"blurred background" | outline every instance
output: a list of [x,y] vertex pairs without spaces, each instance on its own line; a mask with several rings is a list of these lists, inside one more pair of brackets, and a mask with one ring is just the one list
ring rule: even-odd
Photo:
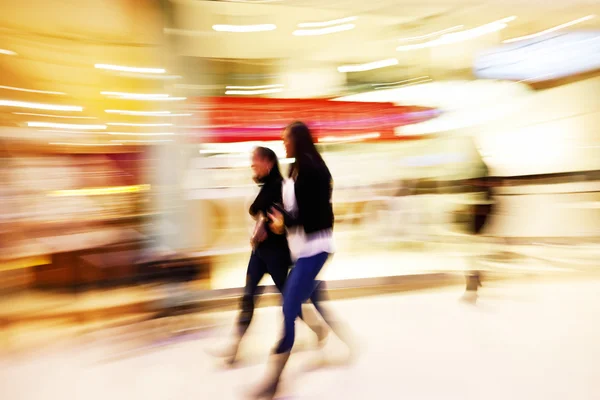
[[[543,1],[405,0],[57,0],[0,1],[0,315],[6,352],[31,350],[120,321],[178,315],[194,316],[163,335],[213,326],[206,313],[234,308],[245,279],[252,222],[246,210],[260,189],[251,180],[250,155],[254,146],[270,146],[278,155],[284,171],[293,160],[285,159],[281,130],[294,119],[307,122],[333,174],[337,253],[324,272],[335,299],[367,293],[461,284],[465,271],[478,270],[497,280],[569,275],[591,279],[598,270],[600,225],[600,2],[596,0]],[[472,225],[483,204],[487,220],[476,236]]]

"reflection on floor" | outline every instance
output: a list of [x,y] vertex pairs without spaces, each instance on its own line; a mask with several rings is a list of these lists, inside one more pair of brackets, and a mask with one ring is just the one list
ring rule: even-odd
[[[462,293],[457,289],[448,289],[434,292],[333,302],[328,306],[351,327],[359,346],[358,360],[353,364],[306,372],[307,367],[320,353],[311,348],[312,335],[299,323],[298,348],[285,372],[282,398],[309,399],[353,399],[384,398],[489,400],[522,399],[561,400],[567,398],[582,400],[596,399],[600,370],[594,367],[600,354],[600,325],[597,320],[600,310],[600,281],[582,281],[565,283],[512,284],[485,288],[477,307],[457,301]],[[244,363],[239,369],[223,370],[205,353],[206,349],[219,343],[229,334],[234,313],[219,313],[200,323],[218,322],[209,329],[168,342],[143,338],[134,331],[104,331],[83,336],[26,357],[3,357],[0,381],[4,398],[26,400],[41,399],[188,399],[198,398],[220,400],[239,399],[246,388],[262,374],[266,358],[279,333],[280,308],[259,309],[256,319],[244,344]],[[341,349],[335,339],[325,350],[326,358],[337,354]]]

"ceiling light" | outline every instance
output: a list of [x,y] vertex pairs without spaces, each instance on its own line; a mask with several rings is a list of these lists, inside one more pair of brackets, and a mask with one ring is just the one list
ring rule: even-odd
[[382,86],[376,87],[373,89],[377,90],[396,89],[408,86],[417,85],[425,83],[428,83],[433,81],[433,79],[427,77],[421,78],[423,79],[409,80],[405,81],[405,83],[398,84],[391,86]]
[[442,35],[441,37],[427,42],[416,44],[398,46],[396,51],[406,51],[429,48],[443,45],[456,43],[472,39],[491,33],[499,31],[507,27],[507,23],[512,21],[517,17],[512,16],[471,29]]
[[268,3],[279,2],[283,0],[223,0],[227,2],[238,3],[244,3],[257,4]]
[[57,133],[73,135],[85,135],[91,133],[88,131],[80,131],[70,130],[50,129],[40,129],[37,131],[42,132]]
[[283,91],[283,89],[279,88],[273,88],[275,89],[271,89],[249,90],[228,90],[224,93],[227,95],[258,95],[263,94],[278,93]]
[[422,77],[413,78],[399,81],[395,82],[385,83],[373,84],[371,85],[375,87],[384,86],[393,86],[404,83],[421,80],[427,79],[431,79],[430,78],[429,76],[420,76]]
[[355,24],[343,24],[345,25],[340,25],[329,27],[317,29],[307,29],[295,30],[292,35],[299,36],[314,36],[330,34],[340,32],[351,30],[355,28]]
[[252,86],[226,86],[226,89],[238,89],[247,90],[264,89],[277,88],[281,88],[285,86],[282,84],[274,84],[272,85]]
[[146,68],[138,67],[124,66],[105,64],[95,64],[95,68],[109,70],[125,72],[139,73],[156,74],[164,74],[167,70],[160,68]]
[[178,89],[193,90],[211,90],[220,89],[223,87],[220,85],[208,85],[188,84],[173,84],[174,88]]
[[433,37],[439,36],[443,34],[453,32],[461,29],[465,26],[463,25],[458,25],[449,28],[423,35],[419,36],[410,37],[404,38],[400,38],[399,41],[413,41],[424,40]]
[[33,113],[17,112],[13,112],[13,114],[18,115],[36,116],[41,117],[55,118],[68,119],[97,119],[97,117],[83,116],[65,116],[55,115],[43,114]]
[[72,146],[98,146],[117,145],[122,145],[119,143],[104,144],[102,143],[79,143],[59,142],[50,142],[49,144],[53,145]]
[[9,50],[4,49],[0,49],[0,54],[9,55],[17,55],[17,53]]
[[325,27],[333,25],[337,25],[346,23],[354,21],[358,19],[359,18],[355,16],[351,16],[351,17],[327,21],[319,22],[314,22],[300,23],[299,22],[298,27],[303,28],[312,28]]
[[143,95],[127,95],[123,96],[107,96],[112,99],[129,100],[152,101],[176,101],[185,100],[188,98],[184,97],[161,97],[155,96],[155,97]]
[[135,78],[140,79],[163,80],[173,80],[182,79],[182,76],[178,75],[171,75],[149,74],[138,73],[124,72],[119,72],[117,75],[125,77]]
[[171,112],[169,111],[140,111],[118,110],[105,110],[106,113],[115,114],[127,115],[140,116],[170,116]]
[[175,35],[193,37],[204,37],[210,35],[214,35],[214,33],[213,32],[194,30],[175,29],[171,28],[164,28],[164,33],[168,35]]
[[171,126],[174,124],[168,123],[120,123],[108,122],[110,123],[106,123],[106,125],[113,126],[122,126],[141,127],[158,127]]
[[171,139],[158,139],[154,140],[111,140],[111,142],[118,143],[158,143],[173,142],[173,140]]
[[382,60],[364,64],[348,65],[338,67],[338,71],[343,73],[346,72],[361,72],[366,71],[392,66],[398,64],[398,60],[394,58]]
[[152,94],[136,93],[118,92],[104,91],[100,94],[113,98],[117,98],[127,100],[135,100],[158,101],[168,101],[185,100],[187,97],[172,97],[168,94]]
[[64,95],[66,94],[62,92],[50,91],[39,90],[29,89],[19,88],[15,87],[5,86],[0,85],[0,89],[4,89],[9,90],[27,92],[44,94],[59,95]]
[[78,106],[57,105],[38,103],[26,102],[22,101],[4,100],[0,100],[0,106],[23,108],[59,111],[82,111],[84,107]]
[[143,97],[156,98],[169,97],[169,95],[167,94],[145,94],[137,93],[119,92],[103,91],[99,93],[106,96],[134,96]]
[[514,38],[502,41],[504,43],[511,43],[515,42],[534,38],[566,28],[589,20],[594,18],[596,15],[589,15],[563,24],[532,34]]
[[113,135],[135,136],[166,136],[175,135],[175,133],[171,132],[148,133],[125,132],[106,132],[106,134]]
[[62,123],[42,122],[27,122],[28,127],[49,128],[69,129],[78,130],[102,130],[106,129],[106,125],[94,124],[66,124]]
[[247,33],[254,32],[258,32],[271,31],[276,29],[276,25],[272,24],[260,24],[256,25],[212,25],[213,30],[220,32]]
[[50,192],[49,196],[55,197],[78,196],[106,195],[111,194],[133,193],[150,190],[151,186],[147,184],[142,185],[119,186],[111,187],[88,188],[84,189],[58,190]]
[[317,139],[319,143],[342,142],[352,142],[378,138],[382,135],[378,132],[364,134],[336,137],[338,136],[328,136]]

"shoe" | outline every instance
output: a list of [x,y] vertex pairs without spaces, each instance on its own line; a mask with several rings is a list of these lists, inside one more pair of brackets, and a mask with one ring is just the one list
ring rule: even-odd
[[468,289],[462,297],[461,300],[466,303],[475,305],[477,303],[478,295],[477,291],[469,290]]
[[288,353],[276,354],[270,355],[266,373],[262,381],[253,389],[248,393],[247,400],[270,400],[274,399],[278,388],[282,373],[289,358],[291,353],[287,352]]

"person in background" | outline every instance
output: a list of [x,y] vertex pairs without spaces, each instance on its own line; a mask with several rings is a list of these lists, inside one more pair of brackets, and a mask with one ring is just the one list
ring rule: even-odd
[[478,291],[482,284],[483,275],[480,267],[478,266],[481,249],[483,247],[481,237],[483,231],[489,222],[493,209],[494,202],[492,189],[493,184],[489,177],[489,169],[482,159],[480,165],[481,170],[478,174],[479,178],[468,180],[467,184],[471,186],[474,192],[478,194],[477,198],[471,208],[472,216],[470,227],[470,232],[473,236],[473,245],[475,252],[470,261],[472,265],[471,270],[466,272],[466,289],[464,294],[462,300],[474,304],[478,301]]
[[332,177],[326,164],[316,148],[309,128],[303,122],[294,122],[284,130],[283,139],[288,159],[294,157],[295,161],[291,166],[288,179],[283,186],[283,207],[273,208],[269,214],[271,231],[281,234],[287,231],[291,254],[295,262],[284,289],[283,296],[284,334],[270,358],[264,379],[250,394],[250,399],[273,399],[277,391],[281,375],[290,356],[295,338],[295,320],[300,315],[302,304],[310,298],[316,308],[332,330],[340,336],[339,331],[333,328],[331,320],[325,313],[320,303],[323,293],[321,283],[315,279],[334,250],[333,232],[334,218],[332,203]]
[[[253,317],[255,305],[255,299],[259,291],[259,284],[265,274],[269,274],[279,291],[283,292],[290,267],[292,263],[287,240],[285,233],[274,233],[269,229],[268,221],[265,217],[267,213],[274,204],[282,204],[282,189],[283,177],[280,171],[276,154],[271,149],[264,147],[257,147],[252,154],[252,167],[255,182],[262,186],[260,191],[249,210],[250,215],[257,221],[251,241],[253,248],[247,268],[244,292],[241,302],[241,311],[238,317],[233,337],[225,347],[211,352],[213,356],[221,357],[229,365],[235,363],[241,341],[248,329]],[[317,324],[309,324],[309,326],[317,335],[319,342],[323,341],[327,333],[324,326]]]

